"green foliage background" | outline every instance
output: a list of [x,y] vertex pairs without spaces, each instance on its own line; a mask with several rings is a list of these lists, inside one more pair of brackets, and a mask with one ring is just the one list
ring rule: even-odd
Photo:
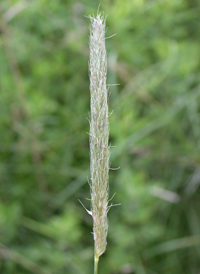
[[[196,0],[102,0],[100,8],[107,15],[107,36],[117,33],[115,37],[106,40],[108,55],[108,84],[120,83],[120,86],[110,86],[110,111],[115,110],[110,117],[110,142],[112,146],[111,161],[111,168],[121,167],[116,171],[110,170],[110,197],[117,192],[111,203],[122,203],[122,205],[111,209],[109,213],[109,231],[107,252],[101,257],[99,273],[110,274],[198,274],[200,270],[200,126],[200,33],[199,22],[200,2]],[[85,17],[97,11],[99,1],[44,0],[20,1],[16,0],[1,0],[0,7],[0,179],[0,274],[60,274],[69,273],[84,274],[93,272],[93,257],[92,220],[79,203],[78,198],[89,208],[91,203],[85,199],[91,197],[87,181],[89,174],[89,146],[88,141],[89,123],[85,117],[89,117],[89,90],[88,67],[89,50],[88,46],[89,20]]]

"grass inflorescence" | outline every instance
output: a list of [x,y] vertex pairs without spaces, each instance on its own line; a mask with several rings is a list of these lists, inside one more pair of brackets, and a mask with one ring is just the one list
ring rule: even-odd
[[90,79],[91,110],[90,127],[90,160],[91,182],[91,203],[92,209],[91,209],[93,220],[93,231],[95,246],[95,273],[97,273],[98,261],[100,256],[105,252],[107,243],[107,234],[108,226],[107,222],[108,202],[108,190],[109,158],[110,152],[108,143],[109,135],[108,106],[108,91],[106,83],[107,73],[107,60],[105,44],[105,19],[100,13],[95,17],[90,17],[91,22],[90,35],[90,59],[89,63]]

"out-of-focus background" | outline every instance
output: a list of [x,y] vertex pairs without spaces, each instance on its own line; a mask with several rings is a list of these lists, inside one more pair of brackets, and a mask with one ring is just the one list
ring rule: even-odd
[[[110,198],[116,193],[111,203],[122,203],[121,206],[111,208],[109,212],[109,227],[107,251],[100,260],[99,273],[110,274],[200,274],[200,68],[200,28],[199,24],[200,2],[184,0],[102,0],[100,8],[107,16],[107,36],[117,35],[106,40],[108,59],[108,85],[121,84],[109,87],[109,109],[114,111],[110,119],[111,168],[121,168],[110,172]],[[16,0],[1,0],[0,7],[0,185],[0,274],[86,274],[93,272],[93,250],[92,219],[77,200],[79,199],[90,209],[90,192],[88,183],[89,173],[89,121],[90,102],[88,70],[89,46],[89,20],[86,16],[96,13],[99,1],[44,0],[20,1]]]

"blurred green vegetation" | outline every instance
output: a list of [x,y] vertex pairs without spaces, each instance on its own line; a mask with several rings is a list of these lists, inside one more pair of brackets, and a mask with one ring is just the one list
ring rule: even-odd
[[[200,270],[200,69],[200,29],[199,24],[200,4],[199,0],[102,0],[100,10],[107,14],[107,36],[118,34],[114,37],[106,40],[108,55],[108,84],[121,84],[117,86],[110,86],[110,111],[114,110],[110,118],[111,168],[121,167],[116,171],[110,170],[110,197],[117,192],[111,203],[122,203],[122,205],[111,209],[109,213],[109,231],[107,252],[101,257],[99,274],[198,274]],[[78,198],[89,208],[90,189],[87,181],[89,177],[89,148],[88,141],[89,93],[88,65],[89,51],[88,45],[89,21],[85,16],[96,13],[99,1],[44,0],[20,1],[16,0],[1,0],[0,7],[0,163],[0,274],[60,274],[69,273],[84,274],[93,272],[93,253],[92,220],[79,203]]]

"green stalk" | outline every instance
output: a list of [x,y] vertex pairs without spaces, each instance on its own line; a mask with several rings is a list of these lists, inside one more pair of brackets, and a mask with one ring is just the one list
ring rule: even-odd
[[94,274],[98,274],[98,267],[99,257],[95,256],[97,255],[95,253],[94,260]]

